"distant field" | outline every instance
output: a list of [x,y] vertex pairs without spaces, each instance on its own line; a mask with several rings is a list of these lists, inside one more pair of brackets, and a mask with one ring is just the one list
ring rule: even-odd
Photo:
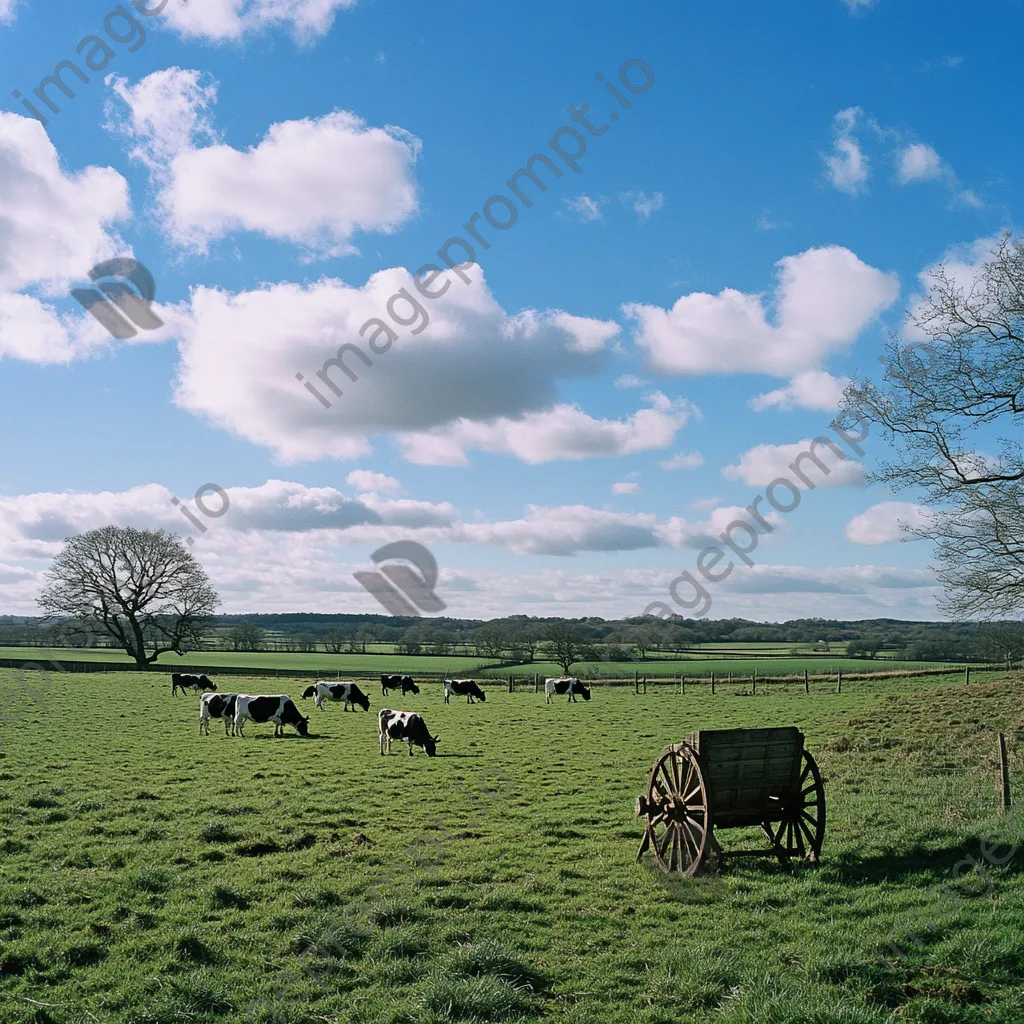
[[[802,674],[805,669],[811,674],[872,672],[911,671],[946,667],[944,662],[903,662],[835,657],[831,658],[726,659],[662,660],[643,662],[593,662],[574,664],[573,673],[579,676],[589,676],[596,673],[602,678],[633,678],[636,671],[651,678],[683,675],[690,678],[709,677],[713,671],[718,678],[725,678],[730,672],[734,676],[749,676],[756,670],[759,677],[766,677]],[[481,674],[487,677],[531,677],[535,673],[544,676],[561,675],[560,667],[551,663],[538,662],[528,665],[490,669]],[[951,671],[963,671],[954,667]]]
[[[406,673],[426,672],[431,674],[451,671],[456,673],[473,672],[478,666],[488,663],[488,659],[472,657],[432,657],[397,655],[380,657],[356,654],[256,653],[226,652],[195,652],[180,658],[174,655],[162,655],[158,665],[179,667],[185,671],[194,666],[278,669],[284,672],[298,670],[316,670],[331,674],[378,675],[383,672]],[[22,647],[2,647],[0,651],[0,658],[23,659],[27,662],[48,660],[63,661],[122,662],[129,666],[133,662],[125,653],[109,649],[45,649]]]

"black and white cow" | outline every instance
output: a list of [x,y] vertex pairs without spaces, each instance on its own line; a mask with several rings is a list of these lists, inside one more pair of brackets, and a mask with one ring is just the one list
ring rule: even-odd
[[382,709],[378,714],[380,750],[381,755],[389,754],[392,740],[404,740],[408,743],[409,753],[413,757],[413,746],[418,744],[429,757],[435,756],[438,737],[430,735],[422,717],[418,713],[388,709]]
[[546,678],[544,688],[546,703],[551,703],[552,694],[564,694],[568,693],[570,702],[576,702],[576,696],[581,695],[585,701],[591,700],[591,691],[589,687],[580,682],[576,677],[562,677],[558,678]]
[[237,695],[228,693],[203,693],[200,698],[200,713],[199,726],[200,734],[209,735],[209,723],[211,718],[224,720],[225,735],[232,736],[235,730],[234,720]]
[[234,724],[238,735],[244,738],[243,728],[245,721],[250,719],[257,723],[275,722],[275,737],[284,735],[283,730],[284,725],[291,725],[303,736],[308,736],[308,717],[301,716],[290,697],[283,695],[237,695],[236,699]]
[[200,675],[172,673],[172,696],[176,696],[178,689],[184,693],[190,690],[197,692],[216,691],[217,687],[205,674]]
[[388,696],[390,688],[401,689],[403,697],[408,693],[419,694],[421,689],[416,685],[411,677],[407,675],[405,676],[382,674],[381,678],[382,696]]
[[313,696],[316,707],[323,711],[323,704],[325,700],[338,702],[343,700],[345,712],[357,705],[361,706],[364,711],[369,711],[370,701],[354,682],[337,682],[319,681],[309,687],[301,694],[302,700]]
[[467,696],[467,703],[471,704],[475,702],[474,698],[486,702],[486,695],[472,679],[445,679],[444,684],[444,702],[448,705],[451,694]]

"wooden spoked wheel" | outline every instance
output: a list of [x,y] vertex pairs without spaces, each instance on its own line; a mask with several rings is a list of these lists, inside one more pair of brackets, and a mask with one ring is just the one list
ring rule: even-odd
[[695,752],[686,744],[677,744],[666,749],[651,768],[646,796],[638,797],[636,812],[638,817],[647,814],[648,822],[637,859],[649,848],[660,868],[667,873],[675,872],[684,876],[693,876],[698,872],[711,846],[710,836],[712,825],[708,805],[707,789]]
[[819,861],[826,823],[826,810],[824,786],[820,772],[814,758],[804,749],[802,756],[802,766],[798,783],[794,789],[788,817],[773,827],[767,829],[774,845],[788,858],[801,858],[813,864]]

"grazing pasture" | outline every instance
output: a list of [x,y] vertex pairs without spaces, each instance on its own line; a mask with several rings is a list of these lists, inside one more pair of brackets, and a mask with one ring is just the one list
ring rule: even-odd
[[[595,687],[591,702],[545,704],[543,695],[488,686],[487,703],[443,702],[440,686],[427,687],[412,704],[370,693],[372,714],[344,714],[338,706],[310,718],[310,737],[272,738],[272,726],[248,722],[246,740],[197,732],[199,697],[172,699],[163,674],[82,674],[20,677],[0,669],[0,1019],[6,1024],[482,1024],[488,1022],[583,1024],[1017,1024],[1024,1019],[1024,849],[988,870],[992,889],[974,898],[943,898],[937,886],[976,894],[978,878],[963,865],[1000,826],[994,758],[996,732],[1010,733],[1014,785],[1024,800],[1015,730],[1021,725],[1022,679],[979,673],[966,688],[961,675],[850,683],[841,694],[775,691],[763,696]],[[693,729],[798,725],[825,776],[830,816],[820,868],[784,868],[772,860],[729,863],[719,875],[670,881],[633,859],[642,833],[632,805],[658,752]],[[408,756],[404,742],[380,757],[377,714],[382,706],[418,711],[439,740],[436,757]],[[235,678],[231,690],[299,696],[308,681]],[[896,935],[901,950],[882,964],[873,953]],[[724,845],[743,845],[741,835],[725,832]]]

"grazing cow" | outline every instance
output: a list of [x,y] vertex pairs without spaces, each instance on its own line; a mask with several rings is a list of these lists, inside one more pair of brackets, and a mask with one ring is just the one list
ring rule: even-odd
[[451,694],[466,695],[468,704],[475,703],[474,697],[482,701],[486,701],[486,695],[472,679],[462,679],[458,680],[446,679],[444,683],[444,701],[447,705]]
[[422,717],[418,713],[383,709],[378,714],[380,750],[381,755],[389,754],[392,740],[407,740],[410,756],[413,756],[413,746],[418,744],[429,757],[435,756],[438,737],[430,735]]
[[200,734],[209,735],[209,723],[211,718],[223,719],[226,736],[234,736],[234,720],[237,695],[226,693],[203,693],[200,698]]
[[172,673],[172,696],[175,696],[179,689],[184,693],[189,690],[196,692],[216,691],[217,687],[205,674],[200,675]]
[[275,728],[274,737],[283,736],[283,726],[292,725],[302,737],[308,736],[308,717],[301,716],[290,697],[283,695],[237,695],[234,724],[238,735],[244,738],[243,725],[248,718],[257,723],[274,722]]
[[576,702],[576,696],[581,695],[585,701],[591,700],[591,692],[589,687],[580,682],[577,678],[569,677],[562,677],[558,678],[546,678],[544,688],[546,703],[551,703],[551,694],[569,694],[569,702]]
[[419,694],[421,689],[416,685],[411,677],[407,675],[405,676],[382,674],[381,676],[382,696],[388,696],[390,688],[401,688],[403,697],[408,693]]
[[359,688],[354,682],[336,682],[319,681],[309,687],[301,694],[302,700],[313,696],[316,707],[323,711],[323,704],[324,700],[344,702],[343,710],[348,711],[350,707],[354,710],[355,704],[361,706],[365,712],[369,710],[370,700]]

